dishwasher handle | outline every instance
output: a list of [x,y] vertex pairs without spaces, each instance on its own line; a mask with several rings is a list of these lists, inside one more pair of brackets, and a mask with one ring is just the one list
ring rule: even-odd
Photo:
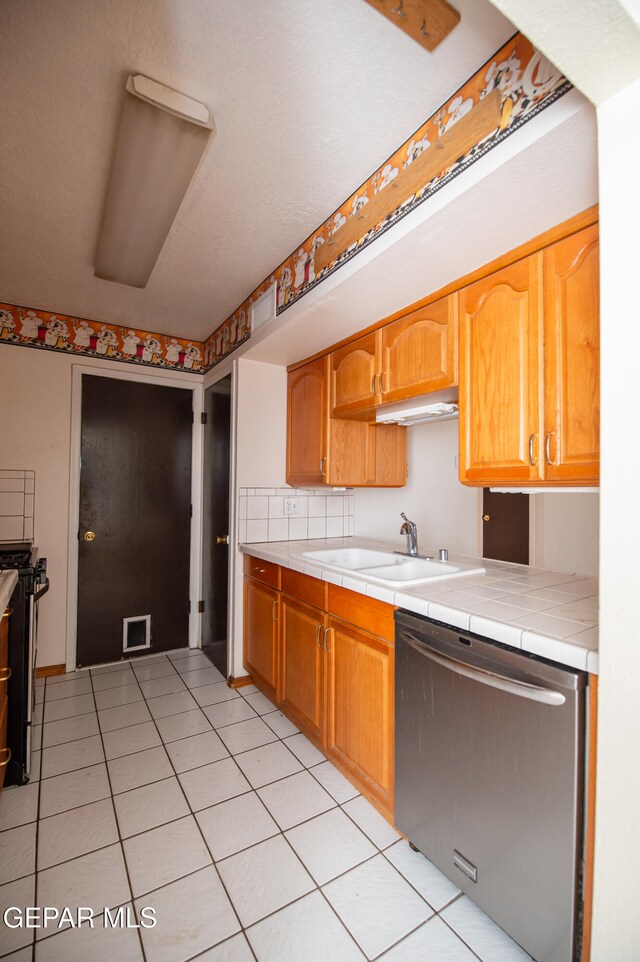
[[514,680],[499,674],[476,668],[454,659],[436,652],[425,646],[424,642],[415,639],[404,633],[403,638],[411,647],[430,660],[444,668],[469,679],[511,694],[548,705],[557,707],[563,705],[566,700],[565,696],[557,691]]

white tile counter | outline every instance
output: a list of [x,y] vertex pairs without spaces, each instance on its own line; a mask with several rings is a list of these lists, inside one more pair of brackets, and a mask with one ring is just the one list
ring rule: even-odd
[[[358,547],[389,551],[402,549],[403,545],[356,537],[303,541],[268,542],[241,544],[240,550],[251,555],[332,583],[410,611],[456,626],[569,666],[598,674],[598,579],[588,576],[558,572],[503,562],[481,560],[451,555],[450,561],[483,565],[485,574],[473,574],[397,590],[374,583],[355,571],[346,572],[324,567],[303,554],[308,551]],[[437,549],[428,548],[422,553],[437,556]]]
[[0,616],[4,611],[8,604],[18,579],[18,574],[16,570],[5,570],[0,573]]

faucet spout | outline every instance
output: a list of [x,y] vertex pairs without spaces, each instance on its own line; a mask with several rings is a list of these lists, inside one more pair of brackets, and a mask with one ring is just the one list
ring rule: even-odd
[[407,536],[407,554],[411,556],[418,556],[417,525],[406,517],[405,513],[401,511],[401,516],[404,520],[399,533]]

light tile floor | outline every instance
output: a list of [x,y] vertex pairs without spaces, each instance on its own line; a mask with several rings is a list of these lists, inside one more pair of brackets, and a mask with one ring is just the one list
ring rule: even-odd
[[[530,958],[424,857],[412,849],[320,752],[252,685],[233,692],[203,654],[181,650],[39,681],[36,700],[44,709],[44,723],[35,728],[34,776],[29,786],[6,789],[0,798],[0,912],[11,906],[89,906],[99,913],[93,927],[50,929],[0,926],[0,957],[15,962],[141,962],[328,962],[479,962],[530,962]],[[109,909],[131,927],[103,927],[103,908]],[[155,909],[156,928],[136,928],[144,908]]]

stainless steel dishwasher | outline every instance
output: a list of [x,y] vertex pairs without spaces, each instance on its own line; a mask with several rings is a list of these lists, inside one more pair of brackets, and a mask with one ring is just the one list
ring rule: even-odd
[[396,611],[395,821],[406,837],[539,962],[574,962],[579,956],[580,887],[583,843],[583,789],[586,673],[556,665],[473,634],[406,612]]

